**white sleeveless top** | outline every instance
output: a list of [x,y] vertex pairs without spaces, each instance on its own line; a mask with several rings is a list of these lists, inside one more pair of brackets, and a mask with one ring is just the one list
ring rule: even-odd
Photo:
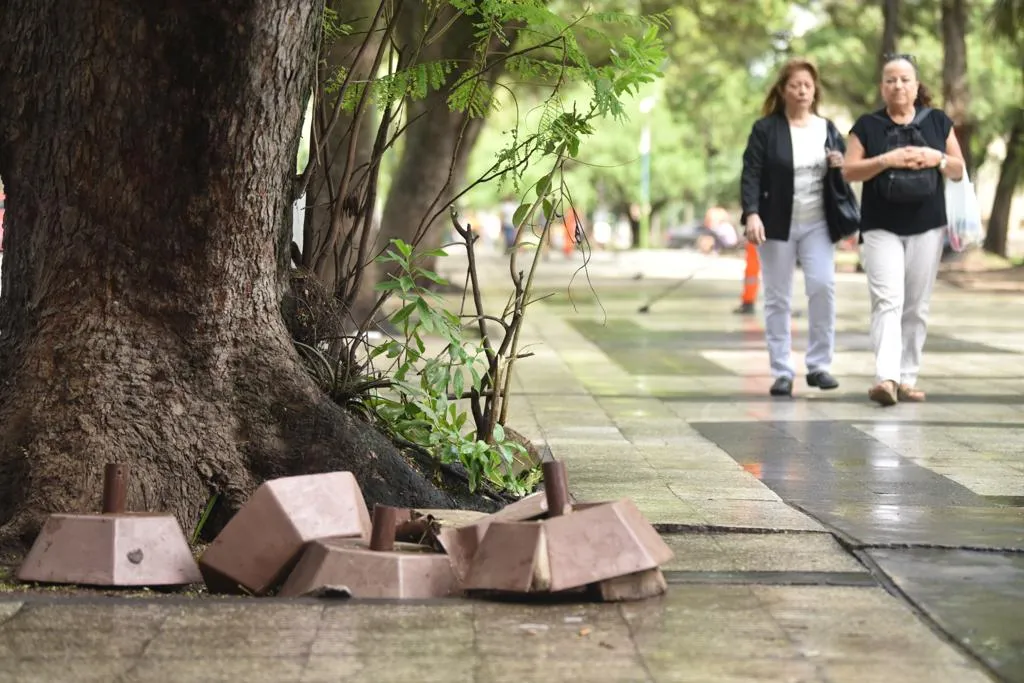
[[794,171],[794,193],[791,225],[804,225],[825,221],[824,199],[823,195],[824,187],[823,183],[827,165],[825,147],[827,136],[827,124],[825,118],[814,115],[806,126],[801,127],[790,125],[793,151]]

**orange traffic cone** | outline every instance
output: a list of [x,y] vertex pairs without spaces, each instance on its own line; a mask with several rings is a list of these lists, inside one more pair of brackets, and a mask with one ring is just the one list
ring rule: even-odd
[[752,314],[757,299],[759,284],[760,266],[757,248],[753,243],[747,241],[746,248],[746,264],[744,282],[741,299],[741,305],[735,312],[742,314]]

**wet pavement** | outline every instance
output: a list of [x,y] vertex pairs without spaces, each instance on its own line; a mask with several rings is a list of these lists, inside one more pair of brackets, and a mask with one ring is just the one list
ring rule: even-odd
[[[772,399],[760,319],[732,316],[742,275],[739,265],[723,263],[714,276],[697,277],[641,315],[637,309],[670,281],[595,278],[597,295],[579,287],[546,300],[549,317],[538,334],[556,348],[574,380],[566,385],[588,395],[577,399],[577,409],[602,414],[619,436],[607,435],[602,442],[619,451],[612,458],[637,465],[610,477],[587,464],[598,460],[595,424],[588,435],[557,420],[539,418],[553,450],[584,470],[576,485],[595,496],[611,495],[619,481],[635,478],[643,510],[666,531],[689,532],[675,543],[679,553],[701,551],[707,542],[694,540],[699,533],[800,532],[804,540],[825,532],[890,595],[997,678],[1024,682],[1024,448],[1024,303],[1012,297],[967,293],[940,285],[936,294],[921,386],[929,393],[927,403],[882,409],[865,400],[872,373],[866,286],[859,275],[839,275],[835,373],[844,385],[834,393],[807,389],[798,375],[795,399]],[[753,582],[797,585],[818,582],[857,586],[856,572],[714,570],[681,573],[696,580],[730,581],[741,575]],[[794,320],[794,349],[803,348],[806,320]]]
[[[860,275],[840,275],[836,374],[844,385],[836,392],[809,391],[798,377],[796,398],[772,401],[759,319],[733,316],[743,272],[743,262],[675,253],[595,257],[589,272],[598,300],[579,273],[570,292],[565,288],[579,264],[550,261],[536,294],[555,294],[531,309],[523,341],[533,356],[518,366],[510,426],[546,445],[569,466],[570,488],[581,501],[631,497],[677,554],[665,568],[670,590],[662,599],[618,605],[512,604],[455,600],[409,603],[144,599],[0,598],[0,681],[237,681],[500,682],[509,681],[661,682],[972,683],[989,680],[1024,681],[1024,454],[1024,301],[938,287],[922,382],[929,402],[881,409],[865,400],[872,367],[867,331],[867,293]],[[502,262],[484,258],[492,309],[504,306]],[[698,275],[642,315],[636,311],[652,294],[692,272]],[[795,349],[803,345],[805,320],[796,320]]]
[[364,681],[378,683],[518,683],[524,681],[585,681],[589,683],[755,681],[858,683],[877,680],[927,680],[937,683],[969,683],[988,680],[882,589],[818,586],[709,585],[673,585],[663,598],[621,605],[559,605],[535,606],[455,601],[413,604],[334,603],[258,601],[193,602],[159,601],[41,601],[0,604],[0,681],[34,682],[237,682],[258,683]]

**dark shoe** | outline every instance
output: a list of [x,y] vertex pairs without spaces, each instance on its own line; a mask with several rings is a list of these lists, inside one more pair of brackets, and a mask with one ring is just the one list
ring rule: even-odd
[[778,397],[787,396],[791,396],[793,389],[793,383],[791,379],[786,377],[778,377],[770,389],[770,395]]
[[823,371],[818,371],[806,375],[807,384],[812,387],[816,387],[822,390],[831,390],[839,387],[839,383],[830,373]]
[[752,303],[743,303],[733,311],[735,314],[742,315],[751,315],[755,314],[755,305]]

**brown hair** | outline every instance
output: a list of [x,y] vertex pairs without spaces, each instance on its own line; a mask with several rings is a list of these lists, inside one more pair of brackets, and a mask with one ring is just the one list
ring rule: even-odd
[[767,116],[783,112],[785,106],[783,92],[788,82],[794,73],[802,70],[808,72],[811,76],[815,86],[815,90],[811,110],[817,115],[821,89],[818,69],[813,63],[806,59],[796,58],[786,62],[780,70],[777,78],[766,98],[762,108],[762,115]]
[[918,91],[914,103],[915,107],[931,107],[933,103],[933,99],[930,91],[920,79],[920,74],[915,57],[910,54],[887,54],[883,56],[882,71],[888,65],[893,62],[900,61],[905,61],[911,65],[918,83]]

